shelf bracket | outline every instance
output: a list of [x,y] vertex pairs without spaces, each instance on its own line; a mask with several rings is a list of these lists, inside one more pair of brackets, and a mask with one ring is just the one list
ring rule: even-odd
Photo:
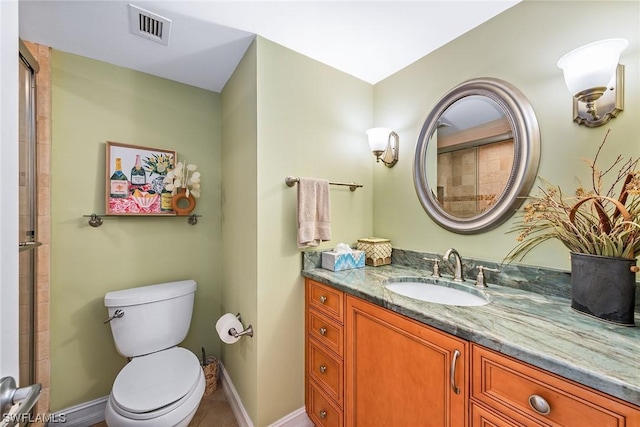
[[103,223],[103,221],[97,214],[93,213],[92,213],[88,222],[90,226],[96,228],[96,227],[100,227]]

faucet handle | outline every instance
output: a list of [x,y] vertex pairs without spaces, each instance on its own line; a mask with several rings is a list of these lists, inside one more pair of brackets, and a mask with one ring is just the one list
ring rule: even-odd
[[441,277],[441,275],[439,271],[439,265],[440,259],[435,258],[435,259],[428,258],[424,258],[422,259],[426,261],[430,261],[434,262],[433,270],[432,273],[432,277]]
[[499,269],[489,268],[481,265],[477,267],[479,271],[477,276],[475,285],[479,287],[487,287],[486,281],[486,277],[484,273],[484,271],[498,272],[499,274],[500,270]]

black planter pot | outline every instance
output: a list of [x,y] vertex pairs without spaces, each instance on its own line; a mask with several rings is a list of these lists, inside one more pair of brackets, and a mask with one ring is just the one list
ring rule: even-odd
[[635,259],[618,258],[576,253],[571,253],[571,274],[572,296],[571,307],[580,312],[610,322],[626,326],[634,326],[635,293],[636,281],[636,274],[630,269],[637,264]]

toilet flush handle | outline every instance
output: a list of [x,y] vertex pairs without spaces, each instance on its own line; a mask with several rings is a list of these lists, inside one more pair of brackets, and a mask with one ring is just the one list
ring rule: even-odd
[[116,318],[120,318],[124,316],[124,311],[120,309],[117,309],[112,316],[105,320],[103,323],[104,324],[111,322],[112,320]]

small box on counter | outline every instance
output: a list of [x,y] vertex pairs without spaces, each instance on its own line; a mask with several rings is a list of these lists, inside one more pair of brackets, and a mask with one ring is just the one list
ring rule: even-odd
[[389,239],[373,237],[359,239],[357,245],[357,249],[365,252],[366,256],[366,265],[374,266],[378,266],[391,264],[392,247]]
[[364,267],[365,263],[365,252],[357,250],[353,250],[348,252],[344,252],[328,251],[322,252],[322,268],[334,271],[340,271],[344,270]]

